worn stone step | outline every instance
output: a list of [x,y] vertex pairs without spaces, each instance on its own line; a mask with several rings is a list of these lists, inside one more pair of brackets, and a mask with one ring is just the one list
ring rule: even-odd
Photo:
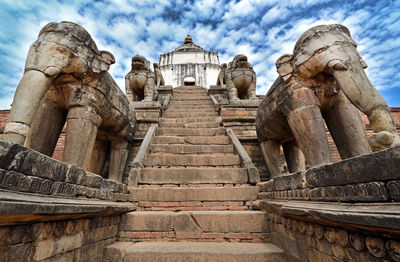
[[184,138],[184,142],[187,144],[191,144],[204,145],[202,144],[208,145],[227,144],[231,144],[231,143],[228,136],[224,136],[220,135],[222,136],[189,136]]
[[211,98],[207,96],[187,96],[175,97],[173,96],[170,101],[172,102],[172,101],[176,102],[177,101],[195,101],[199,102],[204,101],[211,101]]
[[172,109],[168,108],[166,112],[171,113],[177,113],[188,112],[193,113],[191,112],[195,113],[210,112],[217,112],[213,109],[215,108],[209,107],[211,108],[203,109],[187,109],[189,108],[181,109]]
[[226,145],[230,144],[230,141],[228,136],[224,136],[220,135],[222,136],[188,136],[184,137],[180,136],[155,136],[152,141],[153,144],[181,144],[202,145]]
[[187,123],[183,123],[165,122],[160,122],[159,125],[160,127],[177,128],[215,128],[220,127],[220,123],[218,122],[201,122]]
[[157,144],[183,144],[185,143],[185,139],[184,137],[172,136],[155,136],[152,141],[152,143]]
[[211,105],[168,105],[168,110],[173,109],[213,109],[214,111],[214,107]]
[[219,155],[204,155],[189,154],[185,155],[160,155],[162,156],[154,155],[150,155],[146,156],[144,163],[145,166],[223,166],[227,165],[229,166],[236,165],[240,165],[240,159],[238,155],[229,154]]
[[267,213],[263,211],[183,211],[179,212],[157,211],[134,211],[122,215],[119,231],[149,231],[153,232],[158,231],[163,232],[174,231],[178,234],[182,227],[192,228],[194,232],[207,233],[266,233],[270,232],[267,217]]
[[169,153],[182,154],[215,153],[233,153],[234,151],[233,145],[194,145],[172,144],[168,145],[162,144],[152,144],[150,147],[150,152],[158,152]]
[[283,250],[271,243],[213,243],[191,242],[140,242],[136,243],[132,242],[116,242],[105,247],[103,261],[106,262],[115,262],[119,261],[130,262],[186,262],[192,261],[201,262],[241,262],[245,261],[258,262],[283,262],[287,261]]
[[164,118],[174,118],[193,117],[205,117],[218,116],[218,113],[214,111],[206,112],[168,112],[168,109],[163,115]]
[[226,133],[225,128],[221,127],[215,128],[170,128],[160,127],[162,128],[157,128],[156,132],[156,136],[163,136],[167,135],[180,136],[211,136],[222,135]]
[[220,120],[221,120],[219,116],[215,117],[194,117],[176,118],[163,118],[165,117],[160,118],[160,123],[185,123],[204,122],[220,122]]
[[210,98],[210,100],[201,100],[195,101],[197,100],[192,101],[182,100],[170,100],[170,104],[168,105],[211,105],[212,107],[213,103]]
[[139,183],[146,184],[179,184],[212,183],[219,184],[217,183],[222,183],[243,184],[248,182],[248,177],[246,168],[170,168],[166,169],[162,168],[144,168],[141,175],[139,179]]
[[240,187],[175,187],[167,188],[169,187],[149,188],[136,188],[130,187],[129,189],[130,193],[135,201],[249,201],[257,199],[257,195],[260,189],[256,186],[242,186]]

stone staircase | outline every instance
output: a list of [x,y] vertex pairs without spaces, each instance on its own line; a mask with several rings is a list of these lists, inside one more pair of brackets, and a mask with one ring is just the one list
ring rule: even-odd
[[283,251],[269,242],[270,236],[265,212],[251,210],[252,201],[257,198],[259,188],[248,184],[247,170],[241,166],[241,161],[223,127],[220,126],[220,119],[205,88],[199,87],[180,87],[174,89],[174,94],[167,109],[163,115],[144,162],[144,168],[137,187],[130,189],[132,196],[138,203],[138,210],[122,216],[119,231],[119,241],[106,247],[103,261],[267,261],[286,261]]

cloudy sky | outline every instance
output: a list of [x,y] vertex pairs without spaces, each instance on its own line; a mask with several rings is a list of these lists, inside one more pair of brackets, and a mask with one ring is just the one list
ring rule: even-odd
[[72,21],[82,25],[92,36],[100,49],[112,52],[117,60],[110,70],[120,87],[124,89],[124,77],[129,70],[130,60],[134,54],[140,54],[146,57],[152,62],[158,62],[159,54],[171,51],[181,44],[187,34],[191,35],[195,43],[207,50],[219,52],[220,62],[228,62],[237,54],[242,53],[247,55],[257,74],[257,94],[265,94],[277,76],[275,68],[275,60],[281,55],[292,52],[295,42],[304,31],[313,26],[321,24],[339,23],[348,27],[357,43],[359,51],[369,67],[366,71],[375,87],[383,94],[389,106],[400,106],[400,0],[351,0],[347,1],[335,0],[238,0],[225,1],[205,0],[186,1],[118,0],[0,0],[0,109],[9,108],[16,87],[22,75],[26,56],[30,45],[36,38],[41,28],[49,22]]

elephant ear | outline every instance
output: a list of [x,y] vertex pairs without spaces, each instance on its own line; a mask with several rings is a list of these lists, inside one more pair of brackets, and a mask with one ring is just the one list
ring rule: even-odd
[[277,71],[280,76],[286,82],[291,78],[294,70],[294,67],[292,61],[292,55],[287,54],[282,56],[277,60],[276,65]]
[[93,60],[92,65],[93,72],[97,73],[104,72],[108,71],[110,66],[110,65],[115,63],[115,59],[114,56],[110,52],[102,50],[101,52],[100,50],[100,56],[96,56]]

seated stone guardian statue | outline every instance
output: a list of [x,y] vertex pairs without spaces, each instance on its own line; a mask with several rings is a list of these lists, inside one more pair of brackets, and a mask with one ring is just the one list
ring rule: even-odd
[[229,64],[226,70],[225,75],[225,81],[228,93],[229,101],[243,99],[259,100],[256,96],[256,74],[248,60],[245,55],[240,54],[235,56],[233,60]]
[[150,62],[145,58],[139,55],[135,55],[132,59],[131,67],[131,71],[126,75],[125,79],[125,83],[126,93],[128,98],[130,102],[137,101],[154,101],[156,98],[156,89],[155,74],[151,71],[150,66]]
[[220,72],[219,72],[216,85],[225,86],[226,84],[225,77],[226,73],[227,65],[228,64],[224,63],[220,66]]
[[165,82],[163,77],[158,63],[153,63],[154,74],[155,76],[155,82],[156,88],[157,90],[160,86],[164,86],[165,84]]

